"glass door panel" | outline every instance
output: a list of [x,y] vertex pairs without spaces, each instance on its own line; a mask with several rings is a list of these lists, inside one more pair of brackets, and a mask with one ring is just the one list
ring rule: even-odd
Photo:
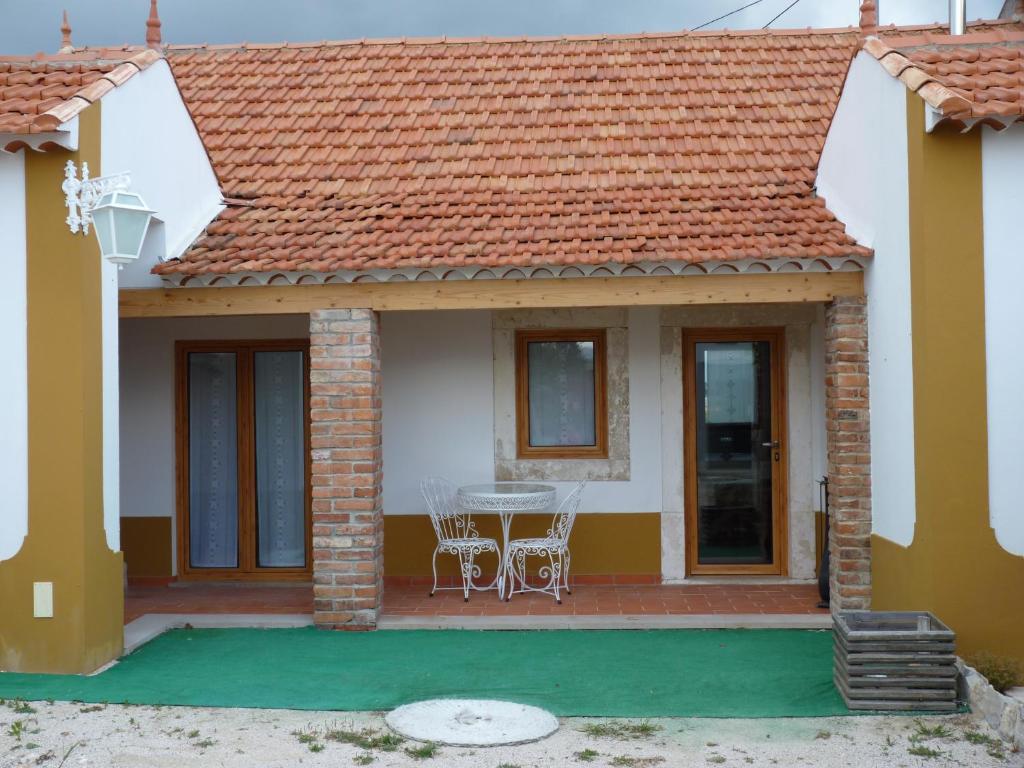
[[743,332],[724,331],[696,334],[688,340],[688,453],[688,564],[691,573],[781,573],[781,472],[782,452],[778,396],[779,378],[777,360],[781,335],[773,332]]
[[176,343],[178,403],[179,507],[179,573],[186,578],[308,578],[310,565],[309,489],[307,467],[308,435],[307,342],[302,339],[273,341],[182,341]]
[[254,356],[254,402],[257,563],[259,567],[304,567],[306,558],[305,491],[304,356],[300,350],[282,351],[255,351]]
[[193,352],[188,355],[189,513],[189,565],[194,568],[236,568],[238,563],[237,387],[236,382],[237,360],[234,352]]

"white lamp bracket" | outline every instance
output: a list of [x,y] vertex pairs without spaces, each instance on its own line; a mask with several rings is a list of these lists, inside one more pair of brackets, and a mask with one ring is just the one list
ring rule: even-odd
[[92,220],[92,211],[98,201],[103,195],[113,191],[126,190],[130,187],[131,180],[129,173],[122,173],[90,179],[87,161],[82,163],[81,178],[78,177],[78,170],[73,160],[68,160],[65,166],[65,177],[62,186],[68,211],[66,222],[71,232],[88,235]]

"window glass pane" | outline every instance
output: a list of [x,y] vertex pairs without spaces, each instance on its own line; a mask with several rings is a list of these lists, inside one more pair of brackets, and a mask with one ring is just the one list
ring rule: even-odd
[[698,509],[698,560],[699,564],[748,565],[772,563],[773,550],[771,379],[771,351],[769,341],[701,342],[696,344],[696,474]]
[[189,353],[189,540],[190,566],[197,568],[236,568],[238,561],[236,365],[235,353]]
[[298,351],[263,351],[254,353],[255,443],[258,555],[258,565],[262,567],[302,567],[305,563],[305,463],[303,382],[304,374],[303,352]]
[[530,445],[534,447],[563,446],[592,446],[596,444],[595,401],[595,345],[593,341],[539,341],[528,343],[529,429]]

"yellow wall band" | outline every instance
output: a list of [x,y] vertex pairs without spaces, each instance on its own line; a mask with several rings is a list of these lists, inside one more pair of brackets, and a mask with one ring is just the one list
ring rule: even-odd
[[[575,575],[606,575],[661,576],[660,513],[594,513],[578,515],[571,537],[572,562],[571,573]],[[431,575],[431,555],[437,539],[426,514],[414,515],[385,515],[384,552],[384,577],[422,577]],[[542,536],[551,523],[551,514],[521,514],[514,517],[511,534],[513,538]],[[473,518],[481,535],[495,538],[501,543],[500,527],[495,515],[480,515]],[[455,557],[438,555],[438,573],[444,576],[455,576],[458,572]],[[483,567],[488,571],[493,561],[492,554]]]
[[174,534],[171,517],[121,517],[120,521],[121,545],[129,578],[170,578],[172,574],[172,538]]

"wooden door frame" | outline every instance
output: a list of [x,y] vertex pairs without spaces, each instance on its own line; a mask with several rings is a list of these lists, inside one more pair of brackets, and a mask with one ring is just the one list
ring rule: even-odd
[[[788,575],[788,444],[787,439],[785,327],[752,327],[748,328],[682,328],[682,372],[684,425],[683,448],[684,486],[685,568],[687,576],[716,575]],[[772,523],[773,563],[769,565],[699,565],[698,558],[697,471],[696,450],[696,373],[695,344],[701,341],[767,341],[771,343],[771,383],[773,439],[779,442],[780,460],[773,462],[773,518]]]
[[[182,340],[175,341],[175,401],[177,578],[181,580],[308,581],[312,573],[312,512],[310,440],[309,338],[294,339]],[[305,478],[304,513],[306,539],[304,567],[258,568],[256,562],[254,526],[256,522],[256,498],[248,479],[253,478],[255,457],[247,446],[255,446],[254,435],[252,361],[255,352],[270,350],[299,350],[303,352],[304,474]],[[239,467],[238,480],[238,533],[239,549],[238,568],[194,568],[189,565],[189,442],[188,355],[192,352],[236,352],[237,451]]]

